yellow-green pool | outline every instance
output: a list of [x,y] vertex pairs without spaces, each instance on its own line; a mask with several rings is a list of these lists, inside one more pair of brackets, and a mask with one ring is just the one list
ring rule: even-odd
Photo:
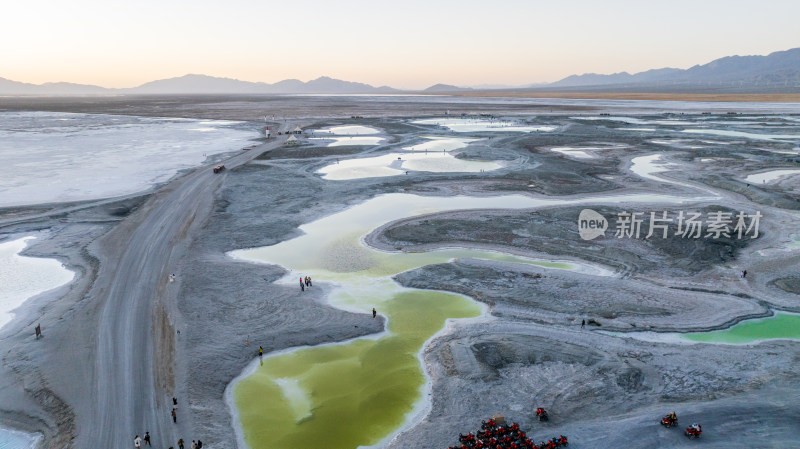
[[240,260],[280,265],[291,272],[282,282],[295,287],[298,277],[312,275],[315,288],[327,288],[326,302],[338,308],[367,313],[374,307],[388,319],[387,332],[338,344],[301,348],[264,357],[263,364],[231,386],[232,396],[244,440],[250,449],[353,449],[378,443],[397,431],[415,411],[420,411],[426,378],[418,356],[425,342],[442,329],[446,320],[481,316],[483,306],[464,296],[450,293],[405,288],[395,283],[391,276],[407,270],[460,258],[472,258],[539,265],[547,268],[576,270],[595,275],[610,275],[608,271],[585,264],[561,261],[541,261],[493,252],[464,249],[447,249],[417,253],[392,253],[377,251],[362,244],[361,237],[384,223],[401,218],[449,209],[537,207],[557,202],[516,195],[490,198],[451,197],[441,198],[391,194],[370,200],[341,212],[301,226],[302,236],[272,246],[234,251],[229,255]]
[[402,292],[380,307],[390,318],[388,328],[390,335],[377,339],[359,339],[350,343],[306,348],[264,360],[263,366],[236,386],[235,399],[247,444],[252,448],[318,449],[353,448],[375,444],[400,426],[420,398],[425,380],[417,355],[424,342],[443,327],[445,319],[478,316],[482,311],[476,303],[460,295],[423,291]]

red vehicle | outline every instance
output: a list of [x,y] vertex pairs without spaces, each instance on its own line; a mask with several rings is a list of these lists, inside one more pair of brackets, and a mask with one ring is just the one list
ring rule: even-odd
[[216,174],[221,172],[221,171],[225,170],[225,165],[221,164],[213,168],[213,172]]
[[547,411],[543,408],[540,407],[536,409],[536,414],[540,422],[541,421],[548,421],[549,417]]
[[661,418],[661,425],[665,426],[666,427],[676,427],[678,422],[677,416],[676,416],[675,412],[673,412]]
[[702,433],[702,429],[700,425],[696,423],[691,426],[687,427],[685,431],[685,435],[690,439],[698,438],[700,437]]

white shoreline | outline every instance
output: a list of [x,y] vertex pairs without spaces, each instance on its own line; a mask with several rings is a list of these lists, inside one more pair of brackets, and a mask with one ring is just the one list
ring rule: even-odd
[[76,273],[65,268],[59,260],[52,258],[27,256],[22,254],[30,247],[28,241],[36,239],[36,235],[27,235],[20,238],[15,238],[0,242],[0,285],[16,286],[15,290],[10,288],[0,299],[0,332],[7,326],[13,324],[17,315],[31,299],[47,293],[69,284],[76,280]]

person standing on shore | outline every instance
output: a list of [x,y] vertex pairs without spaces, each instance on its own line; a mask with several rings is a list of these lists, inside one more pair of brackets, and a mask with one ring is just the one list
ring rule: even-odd
[[304,282],[302,276],[300,279],[300,286],[302,292],[303,290],[304,292],[305,288]]
[[583,319],[581,324],[581,328],[584,328],[585,326],[585,319]]
[[152,447],[150,439],[149,431],[147,431],[144,437],[144,441],[145,445],[150,446]]
[[171,412],[171,416],[172,416],[174,424],[175,423],[177,423],[177,417],[176,410],[174,407]]
[[259,357],[263,357],[263,349],[260,345],[259,348]]
[[195,440],[192,440],[190,447],[190,449],[197,449],[197,446]]
[[184,443],[182,438],[180,438],[177,443],[179,449],[184,449]]
[[134,447],[138,449],[141,447],[141,439],[137,434],[134,439]]
[[377,314],[375,307],[374,309],[373,307],[372,312],[373,319],[376,318],[376,314]]

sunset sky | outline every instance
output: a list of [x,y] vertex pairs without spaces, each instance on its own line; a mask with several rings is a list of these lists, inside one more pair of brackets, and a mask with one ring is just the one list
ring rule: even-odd
[[458,85],[499,84],[517,85],[554,81],[571,74],[633,72],[668,66],[686,68],[728,55],[766,54],[800,46],[797,20],[800,15],[800,1],[536,1],[408,0],[404,1],[328,0],[255,1],[235,0],[142,0],[123,2],[111,0],[5,1],[0,16],[0,77],[34,83],[65,81],[113,87],[132,87],[148,81],[194,73],[273,83],[288,78],[307,80],[322,76],[403,88],[423,88],[438,82]]

